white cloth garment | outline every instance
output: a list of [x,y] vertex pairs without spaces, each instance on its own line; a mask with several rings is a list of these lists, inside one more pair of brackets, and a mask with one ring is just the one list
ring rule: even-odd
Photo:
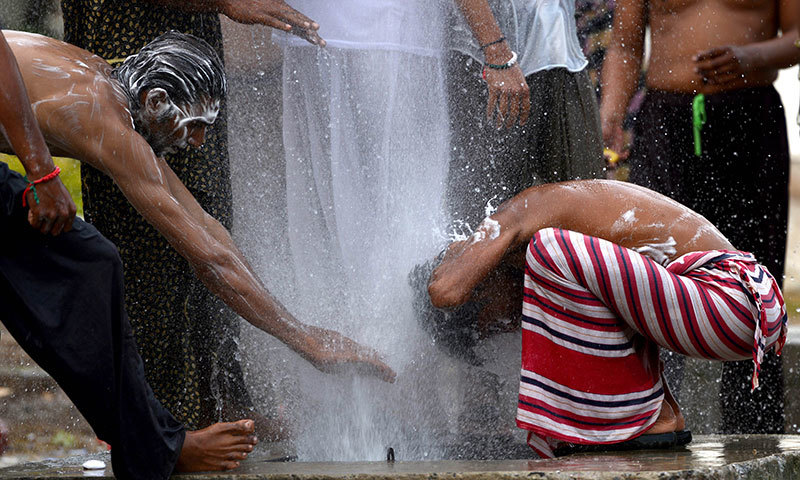
[[341,318],[343,308],[351,316],[386,316],[400,296],[388,301],[386,291],[406,287],[405,277],[413,265],[432,255],[441,239],[437,234],[447,162],[449,136],[441,42],[445,19],[437,1],[393,0],[369,1],[345,0],[341,1],[297,0],[288,3],[320,24],[320,34],[328,43],[323,49],[284,35],[283,94],[284,98],[283,135],[286,157],[287,205],[290,246],[301,295],[314,300],[312,316],[336,319],[317,323],[347,331],[352,328],[353,318]]
[[[518,54],[518,62],[525,76],[539,71],[562,67],[572,72],[582,71],[588,63],[578,41],[575,17],[575,0],[488,0],[498,23],[511,48]],[[478,44],[460,12],[455,12],[454,26],[448,36],[449,48],[470,56],[483,63],[484,59]]]
[[[443,0],[339,0],[331,1],[315,0],[292,0],[287,3],[321,25],[318,34],[326,41],[328,47],[353,49],[394,50],[429,56],[437,56],[441,54],[444,29]],[[290,34],[276,31],[275,36],[278,42],[294,46],[308,46],[306,41]]]

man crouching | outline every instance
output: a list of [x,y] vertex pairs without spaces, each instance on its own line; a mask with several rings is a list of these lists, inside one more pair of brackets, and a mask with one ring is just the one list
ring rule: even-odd
[[690,441],[680,410],[664,379],[657,350],[662,347],[691,357],[721,360],[753,359],[752,387],[756,389],[762,355],[773,346],[779,351],[786,339],[786,312],[782,295],[772,275],[748,253],[737,251],[704,217],[663,196],[632,184],[600,180],[587,180],[531,187],[501,206],[470,238],[450,244],[427,285],[431,303],[440,309],[456,309],[470,303],[475,311],[473,321],[483,329],[494,319],[518,317],[522,305],[522,367],[516,425],[529,431],[528,444],[543,457],[572,452],[672,446]]

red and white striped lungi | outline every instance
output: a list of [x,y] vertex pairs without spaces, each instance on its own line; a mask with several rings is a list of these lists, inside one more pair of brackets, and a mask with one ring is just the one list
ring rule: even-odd
[[773,346],[779,351],[786,339],[786,312],[782,295],[773,277],[748,253],[733,251],[692,252],[664,266],[648,257],[605,240],[566,230],[550,228],[538,231],[528,246],[523,307],[522,360],[517,426],[530,431],[529,443],[540,456],[553,457],[551,448],[557,440],[580,444],[614,443],[634,438],[647,430],[657,420],[664,394],[657,345],[692,357],[719,360],[754,359],[753,389],[756,385],[763,352]]

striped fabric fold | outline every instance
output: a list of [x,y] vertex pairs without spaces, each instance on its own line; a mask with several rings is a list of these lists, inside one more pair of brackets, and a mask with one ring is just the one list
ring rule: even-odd
[[529,444],[541,457],[552,457],[552,446],[559,441],[583,444],[614,443],[633,438],[645,432],[657,420],[664,394],[658,352],[659,346],[692,357],[719,360],[754,359],[753,389],[756,385],[763,353],[773,346],[779,351],[786,339],[786,313],[782,295],[773,277],[748,253],[732,251],[691,252],[664,266],[652,259],[607,241],[566,230],[550,228],[538,231],[528,246],[523,305],[522,362],[517,425],[530,431]]

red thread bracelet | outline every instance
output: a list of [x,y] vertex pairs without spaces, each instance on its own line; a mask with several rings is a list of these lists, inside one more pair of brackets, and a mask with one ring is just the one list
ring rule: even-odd
[[55,166],[54,170],[48,174],[32,182],[29,182],[22,195],[22,206],[25,207],[27,206],[27,201],[26,199],[28,191],[33,191],[35,201],[38,206],[39,202],[38,195],[35,188],[35,184],[43,183],[51,180],[57,177],[61,170],[59,166]]

